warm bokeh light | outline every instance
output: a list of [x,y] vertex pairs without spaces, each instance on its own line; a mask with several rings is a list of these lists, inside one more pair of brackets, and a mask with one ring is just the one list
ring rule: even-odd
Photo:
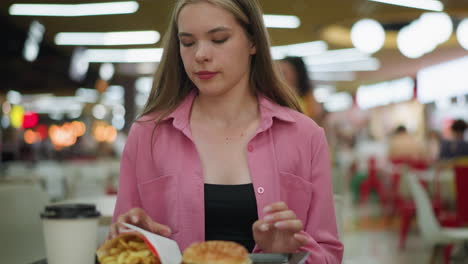
[[36,126],[38,124],[39,120],[39,116],[37,113],[31,112],[28,112],[24,113],[23,121],[22,123],[22,127],[26,129],[27,128],[32,128]]
[[47,126],[43,124],[39,124],[35,130],[39,135],[41,139],[42,140],[46,139],[48,135],[48,128]]
[[11,110],[11,104],[7,101],[5,101],[2,105],[2,110],[4,114],[9,114]]
[[14,106],[13,106],[11,111],[10,112],[11,125],[16,128],[20,128],[21,127],[23,123],[24,113],[24,109],[22,106],[16,105]]
[[79,137],[85,134],[86,130],[86,127],[84,123],[80,121],[73,121],[71,124],[71,126],[73,130],[76,137]]
[[24,141],[28,144],[33,144],[39,142],[41,139],[41,137],[39,133],[31,129],[27,129],[24,134]]
[[97,142],[107,142],[111,143],[114,142],[117,136],[117,130],[112,126],[104,122],[96,122],[93,128],[93,135]]
[[74,145],[76,142],[77,138],[73,129],[72,125],[70,123],[66,123],[62,126],[52,125],[49,129],[49,136],[56,149],[60,149],[64,147],[68,147]]

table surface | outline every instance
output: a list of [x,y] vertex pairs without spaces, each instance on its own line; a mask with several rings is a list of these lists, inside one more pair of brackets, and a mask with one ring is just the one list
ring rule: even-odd
[[[253,263],[254,264],[300,264],[305,263],[305,261],[309,255],[311,253],[307,252],[298,252],[300,253],[290,254],[250,254],[250,258],[252,259]],[[47,259],[43,259],[36,262],[30,264],[47,264]],[[97,258],[95,264],[99,264]]]

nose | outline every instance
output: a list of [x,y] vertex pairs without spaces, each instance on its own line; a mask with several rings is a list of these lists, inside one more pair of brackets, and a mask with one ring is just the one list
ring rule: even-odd
[[205,43],[200,42],[197,46],[195,55],[195,59],[197,63],[201,63],[206,62],[211,60],[211,56],[210,45]]

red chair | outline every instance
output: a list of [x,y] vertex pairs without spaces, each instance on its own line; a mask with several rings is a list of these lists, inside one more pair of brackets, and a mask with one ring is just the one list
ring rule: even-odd
[[359,188],[359,203],[361,204],[367,201],[371,191],[375,190],[378,196],[379,196],[379,200],[381,204],[382,208],[385,208],[387,200],[385,191],[383,186],[377,174],[377,168],[376,159],[372,156],[368,161],[368,175],[366,179],[361,184]]
[[459,221],[463,224],[468,224],[468,164],[464,165],[459,165],[455,162],[454,173],[455,171],[456,194],[455,199],[456,197],[456,211]]
[[[405,248],[407,237],[411,223],[411,221],[415,215],[416,209],[416,205],[412,199],[407,199],[400,194],[399,189],[402,169],[406,167],[417,174],[425,173],[428,168],[428,164],[423,161],[417,161],[393,160],[394,169],[391,178],[391,191],[389,195],[390,205],[392,213],[398,215],[400,218],[399,248],[403,250]],[[434,212],[442,226],[458,226],[458,222],[453,214],[446,213],[443,209],[443,204],[438,191],[438,181],[436,178],[434,182],[435,191],[431,200]],[[421,184],[425,187],[426,191],[430,189],[427,181],[420,179]]]

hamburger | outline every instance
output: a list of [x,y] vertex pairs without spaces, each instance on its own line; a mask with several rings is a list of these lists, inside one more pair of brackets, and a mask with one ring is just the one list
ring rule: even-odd
[[253,264],[249,256],[247,249],[238,243],[226,241],[208,241],[202,242],[194,243],[184,250],[182,258],[182,264]]

